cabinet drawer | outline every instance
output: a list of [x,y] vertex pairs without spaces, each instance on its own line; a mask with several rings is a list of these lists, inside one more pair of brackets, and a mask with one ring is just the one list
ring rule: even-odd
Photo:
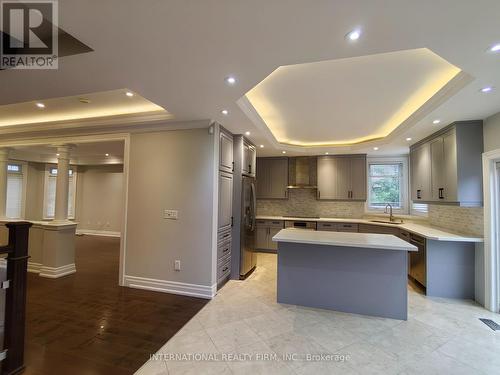
[[282,220],[266,220],[258,219],[260,220],[256,220],[256,225],[261,227],[263,226],[273,228],[283,228],[284,226],[284,221]]
[[225,241],[231,240],[231,228],[229,228],[225,230],[218,231],[217,240],[218,243]]
[[229,240],[230,241],[226,241],[219,243],[217,248],[218,258],[219,259],[223,258],[229,254],[231,254],[231,241]]
[[391,234],[397,236],[399,236],[400,233],[399,228],[395,227],[390,227],[381,225],[363,224],[359,224],[359,232],[362,233],[366,233],[387,234]]
[[338,223],[337,227],[339,232],[358,232],[358,224],[354,223]]
[[231,269],[230,265],[231,259],[230,255],[224,258],[219,260],[219,263],[217,267],[217,276],[218,280],[225,277],[226,276],[230,273]]
[[337,223],[319,222],[317,224],[317,230],[320,231],[338,231],[338,225]]
[[404,230],[400,230],[400,238],[408,242],[410,241],[410,232]]

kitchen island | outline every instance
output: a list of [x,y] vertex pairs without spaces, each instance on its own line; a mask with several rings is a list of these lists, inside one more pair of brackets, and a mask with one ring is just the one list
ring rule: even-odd
[[277,296],[278,302],[352,313],[407,320],[407,281],[408,251],[417,251],[416,247],[392,235],[382,234],[312,231],[296,229],[283,229],[272,238],[278,245],[278,263]]

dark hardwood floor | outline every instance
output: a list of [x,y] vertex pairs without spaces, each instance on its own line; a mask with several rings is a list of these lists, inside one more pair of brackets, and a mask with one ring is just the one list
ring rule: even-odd
[[33,274],[28,275],[27,317],[25,362],[27,366],[25,374],[75,375],[84,374],[130,374],[134,372],[193,316],[206,304],[207,300],[128,288],[118,286],[119,239],[102,237],[85,236],[77,237],[76,254],[77,273],[58,279],[46,279]]

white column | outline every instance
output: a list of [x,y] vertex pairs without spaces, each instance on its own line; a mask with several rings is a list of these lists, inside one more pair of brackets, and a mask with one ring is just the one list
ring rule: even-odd
[[8,154],[8,148],[1,148],[0,151],[0,219],[6,219],[6,211],[7,189],[7,176]]
[[55,211],[54,222],[65,222],[68,218],[68,205],[69,183],[70,146],[64,145],[58,147],[57,152],[59,154],[58,159],[57,171],[56,186]]

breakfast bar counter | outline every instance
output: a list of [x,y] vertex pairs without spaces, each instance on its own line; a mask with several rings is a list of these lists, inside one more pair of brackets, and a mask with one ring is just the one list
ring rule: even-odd
[[407,320],[407,262],[408,251],[417,251],[416,247],[392,235],[380,234],[312,231],[297,229],[283,229],[272,238],[278,245],[278,264],[277,297],[279,303],[283,303],[335,310],[345,312]]

